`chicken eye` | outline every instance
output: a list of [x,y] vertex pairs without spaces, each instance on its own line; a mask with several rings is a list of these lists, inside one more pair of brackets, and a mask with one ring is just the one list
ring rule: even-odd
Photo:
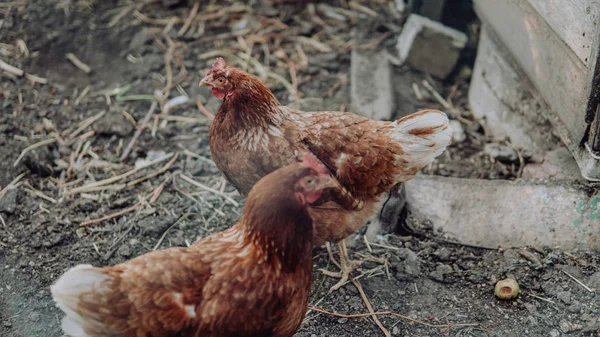
[[224,83],[224,79],[223,78],[219,78],[218,81],[219,84],[223,84]]
[[309,186],[314,184],[314,179],[310,177],[305,180],[305,181],[308,186],[309,184]]

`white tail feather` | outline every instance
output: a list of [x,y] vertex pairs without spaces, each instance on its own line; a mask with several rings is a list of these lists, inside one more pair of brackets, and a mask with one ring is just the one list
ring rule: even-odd
[[78,265],[65,272],[50,288],[52,296],[57,305],[66,315],[62,321],[62,327],[64,332],[73,337],[88,337],[84,330],[84,326],[94,327],[94,330],[102,330],[102,323],[87,315],[82,317],[79,306],[81,293],[102,293],[106,288],[105,281],[109,281],[109,276],[99,272],[100,269],[95,268],[90,265]]
[[402,145],[405,153],[410,157],[408,169],[415,168],[419,169],[428,165],[438,156],[442,153],[451,142],[453,130],[445,113],[437,110],[423,110],[393,122],[394,127],[391,132],[391,137]]

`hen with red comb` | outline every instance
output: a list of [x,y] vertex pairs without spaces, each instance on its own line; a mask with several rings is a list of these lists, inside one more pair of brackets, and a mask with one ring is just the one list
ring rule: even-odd
[[[349,260],[343,240],[370,220],[371,224],[367,233],[373,240],[381,221],[398,221],[398,217],[381,217],[380,214],[392,214],[387,207],[391,204],[388,200],[396,199],[401,183],[413,178],[419,170],[433,162],[450,143],[452,132],[447,116],[439,110],[423,110],[395,121],[378,121],[348,112],[307,112],[283,106],[264,83],[244,71],[224,64],[219,58],[200,84],[210,87],[215,96],[223,101],[211,125],[210,136],[211,153],[218,168],[240,193],[246,194],[261,177],[285,165],[298,162],[321,169],[315,162],[320,162],[334,177],[338,187],[328,192],[332,200],[322,204],[318,203],[309,209],[314,221],[315,243],[339,242],[342,269],[342,273],[328,273],[343,278],[333,288],[337,288],[345,283],[355,263]],[[303,155],[309,151],[314,157]]]

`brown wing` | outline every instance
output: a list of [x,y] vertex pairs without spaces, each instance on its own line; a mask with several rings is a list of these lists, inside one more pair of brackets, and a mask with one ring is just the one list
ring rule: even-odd
[[354,198],[364,200],[380,194],[395,185],[395,178],[402,163],[402,147],[387,136],[391,126],[389,122],[374,121],[351,113],[325,112],[310,113],[297,111],[300,128],[302,129],[301,140],[309,150],[315,154],[335,175],[340,183],[347,189]]

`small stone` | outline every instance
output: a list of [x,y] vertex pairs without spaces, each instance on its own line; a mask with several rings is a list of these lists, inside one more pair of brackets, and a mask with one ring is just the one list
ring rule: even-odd
[[598,291],[600,291],[600,271],[596,272],[590,276],[587,282],[587,284],[590,288],[595,289]]
[[535,304],[531,303],[524,303],[525,308],[527,309],[529,313],[533,314],[536,313],[537,309],[537,306]]
[[18,193],[19,193],[17,189],[9,189],[4,196],[5,197],[0,198],[0,212],[4,212],[8,214],[13,214],[15,211],[17,207],[18,201]]
[[564,333],[568,333],[574,331],[576,331],[582,329],[582,326],[578,324],[574,324],[570,322],[565,319],[561,319],[559,322],[559,326],[562,332]]
[[453,270],[451,266],[445,264],[441,264],[436,267],[436,272],[441,273],[439,274],[445,275],[453,272]]
[[108,136],[117,135],[115,136],[125,137],[129,135],[133,130],[133,126],[130,121],[126,119],[122,113],[113,111],[106,113],[99,121],[94,124],[94,129],[99,135]]
[[388,59],[383,52],[363,51],[356,49],[352,52],[351,59],[351,90],[352,112],[377,120],[389,120],[393,117],[394,109],[394,93],[391,76],[392,72],[391,65]]
[[348,322],[348,318],[340,318],[339,320],[338,318],[338,323],[340,324],[344,324]]
[[142,29],[139,31],[134,35],[130,41],[129,48],[130,51],[134,51],[136,50],[151,40],[151,37],[147,29]]
[[444,264],[439,264],[436,268],[436,270],[430,273],[430,277],[437,281],[442,282],[443,282],[446,274],[449,274],[453,272],[453,268],[451,266]]
[[393,264],[393,269],[395,269],[395,276],[400,280],[412,280],[417,276],[421,274],[421,263],[417,255],[412,250],[405,248],[401,248],[397,251],[395,251],[394,255],[391,256],[390,260]]
[[568,311],[572,313],[580,313],[582,308],[581,304],[578,302],[576,301],[568,307],[567,308]]
[[36,249],[41,247],[42,245],[40,241],[41,240],[36,239],[32,239],[32,240],[29,244],[29,245],[31,248],[35,248]]
[[560,332],[558,330],[554,329],[550,330],[549,333],[550,337],[558,337],[560,336]]
[[566,304],[570,304],[571,302],[571,293],[568,291],[559,291],[556,295],[558,299],[565,303]]
[[78,238],[80,238],[84,237],[87,233],[87,231],[85,227],[78,227],[76,231],[76,236],[77,234]]
[[466,134],[462,125],[459,120],[450,120],[450,126],[451,126],[453,130],[452,139],[452,143],[455,144],[459,143],[463,141],[467,138]]
[[400,334],[400,328],[398,326],[394,326],[392,329],[392,335],[397,336],[401,335]]
[[441,247],[436,253],[436,254],[441,261],[448,261],[451,255],[451,253],[449,249],[445,247]]
[[510,163],[514,162],[518,160],[518,156],[516,152],[512,147],[504,145],[494,143],[490,143],[485,145],[484,152],[495,159],[500,161]]
[[405,24],[401,34],[398,39],[397,50],[401,61],[420,71],[426,72],[440,79],[445,79],[453,70],[459,58],[461,51],[466,45],[468,39],[464,33],[419,15],[415,14],[411,14]]
[[29,319],[33,322],[38,322],[40,319],[40,314],[36,312],[32,312],[30,315]]
[[397,0],[395,1],[396,5],[396,9],[401,13],[404,13],[406,9],[406,5],[405,0]]
[[3,321],[3,326],[6,327],[12,327],[12,323],[10,321],[6,320],[7,321]]
[[124,257],[128,257],[131,255],[131,251],[129,245],[125,244],[124,244],[120,246],[118,250],[119,255],[123,256]]

